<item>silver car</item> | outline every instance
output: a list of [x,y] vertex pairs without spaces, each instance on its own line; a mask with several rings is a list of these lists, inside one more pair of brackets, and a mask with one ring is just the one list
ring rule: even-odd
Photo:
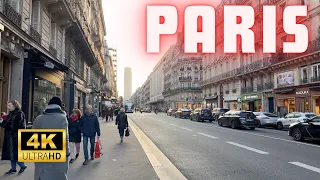
[[254,114],[257,118],[259,120],[258,127],[276,127],[277,125],[277,121],[279,118],[278,116],[272,113],[266,112],[254,112]]
[[279,129],[280,130],[289,128],[289,127],[292,123],[299,122],[304,122],[306,121],[317,115],[314,113],[309,113],[297,112],[293,112],[288,114],[285,117],[278,119],[277,124],[277,129]]

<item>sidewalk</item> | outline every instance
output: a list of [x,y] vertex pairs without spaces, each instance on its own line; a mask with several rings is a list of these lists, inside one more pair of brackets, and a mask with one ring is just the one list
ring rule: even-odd
[[[159,179],[156,174],[141,146],[132,131],[128,138],[124,138],[124,141],[121,145],[117,128],[114,121],[110,122],[105,122],[100,119],[100,123],[101,135],[100,139],[103,147],[103,155],[100,159],[96,159],[84,167],[82,164],[84,160],[82,148],[78,159],[69,166],[68,179],[71,180],[106,180],[104,179],[113,180],[154,180]],[[3,176],[4,172],[10,169],[10,165],[8,161],[0,161],[0,180],[33,180],[34,170],[34,163],[27,163],[28,167],[24,174],[20,175],[15,174],[7,176]]]

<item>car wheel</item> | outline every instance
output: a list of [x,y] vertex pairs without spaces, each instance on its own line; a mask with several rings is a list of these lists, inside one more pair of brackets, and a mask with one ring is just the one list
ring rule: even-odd
[[236,129],[236,121],[232,121],[231,123],[231,127],[232,129]]
[[279,130],[283,130],[283,126],[282,122],[278,122],[277,125],[277,129]]
[[263,127],[261,125],[261,121],[259,119],[258,122],[257,127],[259,128]]
[[254,127],[250,127],[250,130],[254,130],[256,128]]
[[292,132],[292,137],[293,137],[295,141],[303,141],[304,139],[302,132],[300,128],[297,127],[293,129]]
[[221,126],[222,126],[222,124],[221,120],[218,120],[218,125]]

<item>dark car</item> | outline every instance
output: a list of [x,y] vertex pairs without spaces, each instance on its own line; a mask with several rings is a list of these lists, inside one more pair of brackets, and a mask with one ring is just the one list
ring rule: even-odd
[[183,109],[181,108],[177,110],[174,115],[176,119],[177,117],[180,118],[189,118],[191,113],[192,112],[188,109]]
[[258,120],[254,114],[250,111],[233,111],[233,110],[225,113],[221,116],[219,117],[218,122],[219,126],[228,126],[234,129],[239,128],[249,128],[253,131],[258,124]]
[[175,109],[170,109],[167,111],[167,115],[170,116],[174,115],[176,111]]
[[212,122],[213,120],[213,118],[212,113],[210,109],[203,109],[200,108],[196,109],[192,112],[190,116],[190,120],[202,121],[203,122],[205,120],[209,120],[207,121]]
[[218,120],[220,116],[229,111],[229,109],[223,108],[215,108],[212,110],[212,114],[215,121],[217,121]]
[[316,116],[312,118],[304,121],[296,122],[292,123],[289,127],[288,135],[292,137],[293,137],[294,140],[298,141],[302,141],[306,139],[316,140],[320,140],[320,116]]

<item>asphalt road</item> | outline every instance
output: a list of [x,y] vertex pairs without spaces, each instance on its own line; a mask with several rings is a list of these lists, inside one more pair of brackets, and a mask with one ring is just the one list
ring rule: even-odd
[[320,180],[320,145],[316,143],[303,143],[294,141],[288,136],[286,131],[281,131],[270,129],[258,128],[254,130],[235,130],[225,127],[220,127],[215,123],[207,123],[191,121],[188,119],[179,119],[168,116],[162,113],[157,114],[151,113],[136,113],[128,115],[156,145],[189,180],[268,180],[272,179],[279,180]]

